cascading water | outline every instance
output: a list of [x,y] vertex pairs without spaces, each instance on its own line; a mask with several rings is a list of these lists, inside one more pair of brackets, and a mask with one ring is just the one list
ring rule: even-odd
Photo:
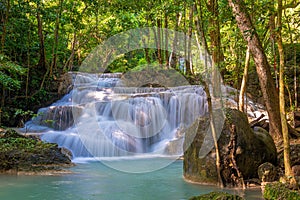
[[127,87],[122,84],[121,74],[81,74],[76,74],[76,86],[71,92],[49,107],[40,109],[36,118],[33,119],[27,123],[25,128],[26,132],[42,132],[41,140],[56,143],[71,150],[74,157],[87,157],[92,156],[101,157],[124,156],[143,154],[182,154],[183,134],[180,130],[190,125],[198,117],[207,114],[207,105],[205,91],[199,86],[183,86],[167,88],[137,87]]

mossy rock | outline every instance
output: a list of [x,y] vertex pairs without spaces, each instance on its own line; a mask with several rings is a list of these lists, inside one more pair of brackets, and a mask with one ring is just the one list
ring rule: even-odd
[[198,196],[191,197],[189,200],[208,200],[206,199],[215,200],[244,200],[244,198],[240,197],[241,196],[231,194],[224,192],[212,192],[210,193]]
[[1,137],[6,138],[26,138],[26,137],[20,134],[14,130],[12,129],[6,129],[8,130],[4,131],[4,135]]
[[290,190],[285,184],[278,182],[274,182],[276,183],[270,183],[266,185],[264,190],[263,197],[267,200],[298,200],[300,199],[300,195],[299,191]]
[[[250,180],[258,177],[257,169],[262,163],[269,162],[276,166],[277,160],[277,154],[275,145],[271,137],[268,133],[253,131],[250,126],[246,115],[238,110],[226,108],[224,109],[225,119],[224,125],[219,134],[218,144],[220,155],[221,175],[224,185],[230,187],[241,187],[242,183],[241,179]],[[209,143],[206,136],[211,134],[207,131],[210,125],[208,118],[203,117],[196,120],[185,132],[184,150],[184,177],[188,180],[195,182],[216,185],[218,182],[218,177],[216,169],[215,148],[211,138]],[[200,156],[200,153],[203,148],[209,149],[208,154]],[[238,177],[238,169],[242,177],[243,178]],[[233,162],[232,155],[233,155],[235,162]],[[215,121],[219,121],[217,118]]]
[[4,136],[0,137],[0,172],[4,173],[10,171],[20,172],[21,171],[34,171],[51,170],[55,170],[63,166],[72,166],[72,163],[70,157],[63,148],[59,148],[57,144],[47,143],[41,141],[37,139],[24,136],[19,134],[15,131],[10,129],[11,130],[7,130]]

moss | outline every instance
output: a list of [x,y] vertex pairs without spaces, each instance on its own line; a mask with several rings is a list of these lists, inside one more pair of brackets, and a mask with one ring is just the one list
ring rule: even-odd
[[8,129],[2,138],[1,136],[0,139],[0,152],[4,153],[9,151],[20,150],[27,153],[37,153],[44,149],[46,149],[57,146],[56,144],[46,143],[43,142],[36,139],[26,137],[17,133],[17,132],[11,129]]
[[299,191],[294,191],[289,189],[285,184],[278,182],[274,183],[270,183],[265,186],[264,194],[263,195],[266,200],[287,200],[285,199],[292,200],[299,200],[300,198],[300,196]]
[[45,143],[36,138],[25,137],[25,136],[19,134],[15,131],[10,129],[6,131],[4,135],[0,137],[0,172],[6,172],[12,170],[17,172],[20,171],[38,171],[50,169],[55,169],[58,167],[66,164],[67,165],[71,164],[71,160],[61,150],[56,144],[49,143]]
[[243,200],[243,198],[237,195],[230,194],[225,192],[212,192],[210,193],[198,196],[191,197],[189,200],[208,200],[206,199],[215,200]]

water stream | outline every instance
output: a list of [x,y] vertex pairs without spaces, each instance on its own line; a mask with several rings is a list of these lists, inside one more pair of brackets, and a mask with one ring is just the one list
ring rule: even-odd
[[[40,109],[37,117],[28,122],[22,132],[41,134],[42,140],[55,143],[67,148],[73,153],[73,158],[77,165],[71,169],[73,173],[61,176],[0,176],[0,199],[89,199],[93,200],[106,199],[112,200],[117,199],[133,200],[142,199],[187,199],[192,196],[201,194],[220,189],[210,186],[197,185],[185,182],[182,176],[182,161],[177,159],[183,152],[183,142],[184,134],[181,130],[191,125],[196,118],[207,114],[207,105],[205,92],[201,86],[197,86],[155,87],[148,85],[141,87],[126,87],[122,81],[121,74],[76,74],[73,90],[58,101],[48,107]],[[248,199],[257,199],[261,198],[260,190],[247,190],[242,192],[237,190],[230,190],[231,193],[237,193]]]
[[142,87],[131,87],[125,86],[120,74],[77,74],[74,89],[60,100],[56,102],[49,107],[40,109],[36,118],[27,123],[23,131],[30,132],[42,132],[42,139],[46,141],[56,143],[71,150],[74,157],[88,157],[92,156],[99,157],[133,156],[142,154],[177,155],[182,155],[182,150],[183,134],[180,130],[191,125],[198,116],[204,116],[207,112],[206,96],[202,87],[189,85],[165,88],[166,87],[158,87],[154,88],[150,86]]
[[[182,161],[178,160],[167,167],[160,170],[149,173],[136,174],[128,173],[124,173],[107,167],[99,162],[78,163],[72,170],[75,173],[61,176],[16,176],[0,175],[0,199],[7,200],[76,200],[117,200],[121,199],[126,200],[184,200],[196,195],[207,193],[211,191],[220,191],[220,189],[215,187],[209,186],[198,185],[185,182],[182,177]],[[233,190],[227,190],[228,192],[241,195],[247,200],[257,200],[262,199],[260,189],[249,189],[245,191]],[[159,158],[147,160],[140,160],[140,162],[147,162],[150,164],[154,162],[161,162]],[[131,165],[130,160],[120,161],[115,160],[114,162],[118,162],[123,165]]]

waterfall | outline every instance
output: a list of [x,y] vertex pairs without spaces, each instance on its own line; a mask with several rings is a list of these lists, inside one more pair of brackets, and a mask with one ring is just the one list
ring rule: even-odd
[[77,73],[73,90],[58,101],[46,108],[41,108],[36,117],[27,123],[23,131],[30,132],[41,132],[41,139],[48,142],[52,142],[64,147],[70,149],[75,157],[88,157],[92,156],[101,157],[128,156],[146,154],[182,154],[182,144],[184,136],[181,130],[192,124],[197,117],[203,116],[208,112],[205,92],[201,86],[192,85],[165,88],[163,87],[127,87],[122,83],[121,74],[91,74]]

